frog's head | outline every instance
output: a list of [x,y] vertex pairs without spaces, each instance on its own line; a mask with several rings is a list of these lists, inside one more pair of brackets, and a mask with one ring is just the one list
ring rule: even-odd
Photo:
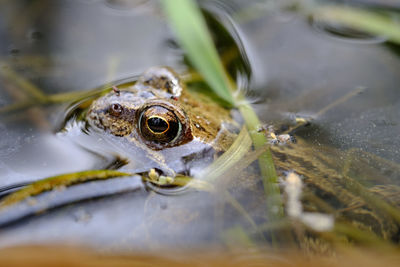
[[144,73],[133,86],[128,84],[122,84],[119,89],[114,90],[94,101],[91,105],[86,116],[87,126],[87,141],[81,142],[83,146],[102,155],[112,154],[127,159],[130,164],[125,167],[136,172],[148,171],[151,167],[162,171],[165,175],[173,176],[177,173],[195,175],[212,161],[216,151],[224,151],[231,139],[222,126],[224,122],[230,120],[229,112],[209,100],[185,91],[177,76],[171,69],[164,67],[155,67]]
[[104,131],[115,136],[122,137],[129,137],[145,144],[150,148],[154,150],[158,150],[183,144],[193,139],[189,119],[183,110],[179,105],[177,100],[180,95],[182,90],[182,86],[177,75],[168,68],[164,67],[162,68],[153,68],[144,73],[138,80],[134,86],[125,90],[115,90],[96,100],[92,104],[87,115],[87,121],[93,127]]

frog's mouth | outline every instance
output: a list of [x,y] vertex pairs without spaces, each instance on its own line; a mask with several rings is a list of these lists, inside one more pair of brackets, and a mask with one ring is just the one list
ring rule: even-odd
[[160,177],[169,177],[173,178],[177,176],[182,176],[195,177],[206,167],[213,161],[215,152],[213,147],[200,141],[200,140],[195,139],[188,143],[177,147],[166,148],[160,151],[147,150],[144,146],[143,148],[143,153],[141,157],[133,157],[129,152],[127,156],[129,163],[122,167],[121,170],[140,172],[146,174],[152,173],[154,178],[158,175]]
[[[185,154],[185,156],[181,156],[174,161],[169,161],[168,168],[173,170],[174,174],[173,176],[168,175],[168,173],[159,168],[152,168],[148,171],[141,174],[149,188],[163,194],[173,194],[180,193],[185,190],[181,186],[187,184],[185,183],[193,178],[199,177],[203,170],[212,163],[215,153],[214,149],[210,146],[206,146],[202,143],[199,143],[198,149],[201,149],[194,152],[195,144],[188,144],[188,148],[191,148],[191,153]],[[175,153],[178,151],[167,151],[165,153]],[[182,147],[179,152],[183,152]],[[167,190],[160,190],[161,189],[169,189]]]

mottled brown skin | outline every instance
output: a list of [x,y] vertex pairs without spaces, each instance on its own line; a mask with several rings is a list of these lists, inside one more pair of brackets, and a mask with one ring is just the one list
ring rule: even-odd
[[[229,111],[219,106],[202,95],[187,91],[181,83],[177,75],[170,68],[152,68],[140,77],[137,83],[132,87],[125,88],[118,92],[112,92],[94,102],[91,107],[87,118],[90,123],[98,128],[117,136],[125,137],[132,136],[138,141],[146,144],[151,150],[155,151],[184,144],[196,138],[207,144],[212,145],[216,151],[225,151],[234,140],[235,134],[223,129],[223,123],[232,123]],[[305,184],[303,203],[305,210],[322,212],[334,214],[337,221],[345,222],[365,231],[374,233],[386,239],[394,238],[398,234],[399,230],[397,223],[390,217],[371,206],[364,200],[345,186],[350,180],[343,175],[339,151],[327,148],[323,151],[317,151],[313,146],[298,138],[297,143],[280,146],[275,144],[271,147],[276,167],[280,175],[285,175],[285,171],[293,171],[302,176]],[[177,138],[169,142],[157,143],[148,136],[144,138],[138,126],[139,114],[148,107],[155,104],[164,107],[172,111],[182,126],[182,130]],[[400,189],[396,186],[378,186],[366,190],[372,194],[388,201],[394,206],[399,207],[400,200],[393,200],[395,195],[400,195]],[[124,111],[118,116],[110,116],[107,111],[112,103],[118,103],[122,106]],[[238,186],[242,186],[250,182],[246,177]],[[148,112],[153,116],[158,110]]]
[[224,123],[227,124],[234,124],[229,112],[227,109],[223,108],[211,100],[204,96],[193,92],[183,91],[181,98],[181,105],[186,112],[191,121],[191,125],[193,136],[197,137],[207,143],[212,145],[216,151],[223,151],[227,150],[234,140],[236,136],[236,134],[222,128]]

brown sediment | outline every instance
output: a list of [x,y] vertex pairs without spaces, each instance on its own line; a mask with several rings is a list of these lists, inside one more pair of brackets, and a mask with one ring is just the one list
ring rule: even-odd
[[100,253],[84,247],[79,247],[55,245],[48,246],[24,246],[7,248],[0,250],[0,258],[1,266],[12,266],[17,267],[21,266],[40,267],[54,266],[63,267],[74,267],[78,266],[87,267],[100,267],[157,266],[228,266],[232,267],[247,266],[263,266],[286,267],[293,266],[306,267],[346,267],[361,266],[366,267],[383,266],[388,267],[400,265],[400,254],[398,250],[386,251],[357,250],[353,249],[342,251],[334,256],[318,255],[320,256],[306,256],[298,251],[274,251],[270,249],[258,250],[239,249],[228,252],[219,250],[173,251],[144,252],[122,253]]

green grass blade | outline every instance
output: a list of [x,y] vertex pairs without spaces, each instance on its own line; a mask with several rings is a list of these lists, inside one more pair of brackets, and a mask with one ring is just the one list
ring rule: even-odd
[[194,0],[175,0],[173,1],[161,1],[164,6],[164,9],[169,21],[175,32],[183,48],[187,53],[191,62],[213,89],[217,95],[229,103],[234,107],[234,99],[231,93],[232,89],[229,83],[229,79],[219,58],[210,35],[207,30],[206,23]]

